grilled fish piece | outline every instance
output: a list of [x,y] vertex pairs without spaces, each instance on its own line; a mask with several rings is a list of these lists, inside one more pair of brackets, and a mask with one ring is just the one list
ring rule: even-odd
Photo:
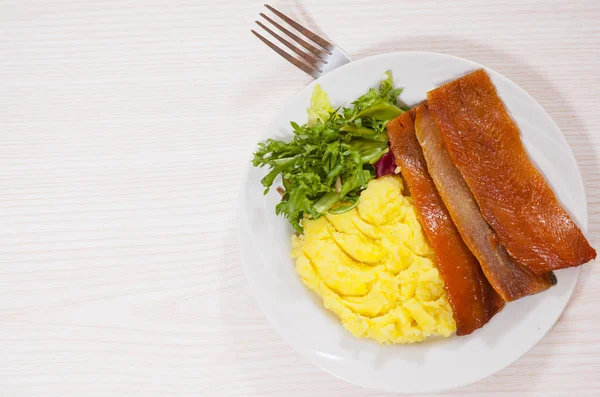
[[496,235],[483,218],[476,201],[459,171],[452,161],[444,145],[443,138],[426,105],[420,105],[416,110],[416,136],[422,148],[429,172],[441,197],[464,241],[479,262],[486,277],[492,286],[506,302],[545,290],[553,284],[549,274],[540,276],[525,268],[509,257],[503,246],[499,244]]
[[414,112],[410,111],[389,122],[387,126],[391,149],[411,194],[425,232],[437,256],[437,265],[444,281],[447,294],[457,326],[457,335],[466,335],[483,326],[506,304],[491,286],[483,273],[477,260],[465,244],[460,235],[440,197],[433,181],[428,173],[427,166],[415,134]]
[[555,270],[580,265],[596,258],[596,253],[577,226],[561,206],[544,178],[530,160],[523,146],[517,125],[511,118],[497,94],[495,87],[484,70],[477,70],[428,93],[428,106],[434,120],[441,131],[448,153],[464,178],[474,196],[485,219],[497,235],[499,241],[517,262],[526,266],[533,272],[540,275]]

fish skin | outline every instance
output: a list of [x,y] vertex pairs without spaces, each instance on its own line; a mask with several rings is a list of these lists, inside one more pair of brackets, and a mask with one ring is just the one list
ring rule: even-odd
[[580,265],[596,258],[596,253],[580,230],[560,204],[544,178],[530,160],[521,141],[519,129],[508,113],[487,73],[483,69],[473,72],[427,93],[428,105],[434,120],[441,131],[448,152],[470,188],[486,221],[495,232],[500,242],[514,259],[538,275],[556,270]]
[[452,161],[444,145],[443,138],[439,129],[433,120],[426,104],[417,107],[415,124],[417,138],[422,148],[429,172],[441,197],[465,243],[478,260],[486,277],[492,286],[500,295],[507,302],[548,289],[552,284],[549,274],[537,275],[519,264],[508,255],[504,247],[498,242],[495,234],[482,216],[476,201],[464,179]]
[[489,283],[485,277],[478,262],[463,241],[439,195],[432,179],[427,170],[427,166],[415,134],[414,123],[414,111],[409,111],[389,122],[387,126],[391,149],[412,197],[426,235],[437,256],[437,265],[444,281],[446,293],[453,310],[457,328],[457,335],[466,335],[483,326],[498,312],[502,309],[505,303]]

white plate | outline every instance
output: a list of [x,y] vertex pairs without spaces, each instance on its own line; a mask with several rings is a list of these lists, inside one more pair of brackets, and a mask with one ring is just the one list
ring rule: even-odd
[[[285,219],[275,215],[274,208],[280,197],[274,189],[265,197],[260,180],[267,171],[250,168],[241,188],[240,207],[240,236],[241,252],[247,279],[263,311],[284,339],[296,350],[315,364],[334,375],[361,386],[398,393],[413,393],[441,391],[475,382],[508,366],[528,351],[549,331],[564,309],[576,284],[579,268],[557,271],[558,285],[545,292],[509,304],[485,326],[471,335],[409,345],[380,345],[372,341],[353,338],[342,326],[336,317],[324,309],[317,297],[305,287],[295,272],[290,255],[290,237],[292,229]],[[392,70],[395,86],[405,88],[400,98],[410,106],[424,99],[426,92],[483,66],[467,60],[443,54],[419,52],[401,52],[375,56],[353,62],[333,71],[307,86],[285,104],[263,137],[287,138],[292,137],[290,119],[302,124],[306,121],[306,111],[314,85],[318,82],[329,95],[334,107],[346,105],[372,87],[376,87],[386,70]],[[486,68],[513,118],[521,129],[524,143],[530,155],[549,181],[561,201],[580,226],[587,229],[587,205],[581,176],[574,157],[566,141],[556,125],[536,101],[513,82],[494,71]]]

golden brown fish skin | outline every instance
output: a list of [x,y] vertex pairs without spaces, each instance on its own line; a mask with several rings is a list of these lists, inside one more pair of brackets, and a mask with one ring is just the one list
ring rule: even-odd
[[518,128],[506,110],[486,72],[478,70],[428,93],[428,105],[434,120],[441,131],[449,154],[470,188],[485,219],[498,236],[499,240],[513,258],[537,274],[543,274],[555,270],[580,265],[596,258],[596,252],[590,245],[581,231],[562,207],[544,178],[530,160],[523,146]]
[[543,291],[553,285],[548,275],[539,276],[514,261],[506,252],[503,246],[498,244],[495,234],[484,219],[474,198],[464,179],[452,161],[444,145],[443,138],[426,105],[420,105],[416,110],[415,128],[417,138],[422,148],[429,172],[442,199],[463,240],[479,262],[486,277],[492,286],[506,302],[511,301]]
[[387,124],[391,149],[412,196],[424,230],[437,256],[438,268],[442,276],[449,301],[452,306],[457,327],[457,335],[466,335],[483,326],[506,304],[488,282],[475,258],[463,241],[440,197],[427,170],[427,166],[415,134],[414,123],[414,112],[407,112]]

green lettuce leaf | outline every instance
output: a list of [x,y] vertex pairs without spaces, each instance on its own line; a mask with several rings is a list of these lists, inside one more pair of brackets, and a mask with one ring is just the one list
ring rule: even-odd
[[315,85],[308,110],[308,122],[303,125],[291,122],[294,137],[290,142],[271,139],[259,143],[253,159],[253,165],[257,167],[268,167],[269,171],[262,181],[266,194],[280,176],[282,198],[276,207],[276,214],[286,216],[297,232],[302,232],[301,220],[305,217],[318,218],[327,212],[340,213],[350,210],[357,204],[361,192],[376,175],[374,164],[388,151],[386,123],[404,112],[396,100],[402,89],[394,88],[391,73],[386,71],[386,76],[377,89],[372,88],[353,102],[351,107],[334,110],[327,95],[319,85]]
[[328,97],[325,91],[322,90],[321,86],[318,84],[316,84],[312,94],[310,107],[307,110],[308,116],[308,120],[307,124],[310,126],[315,126],[319,120],[323,124],[330,116],[333,111]]

